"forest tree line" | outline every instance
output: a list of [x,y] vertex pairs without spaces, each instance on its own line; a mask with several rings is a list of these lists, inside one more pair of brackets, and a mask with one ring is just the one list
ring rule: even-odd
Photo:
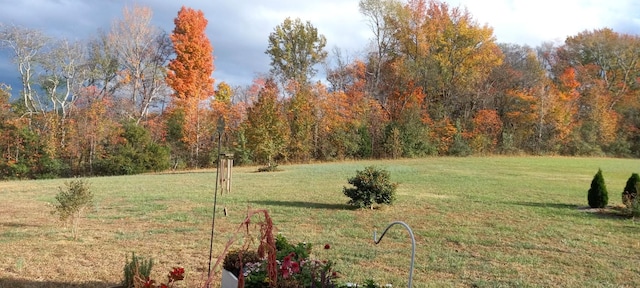
[[[255,78],[250,85],[235,87],[212,78],[214,50],[204,31],[208,23],[202,11],[182,7],[175,19],[175,28],[170,34],[151,24],[152,10],[147,7],[127,7],[108,30],[98,32],[96,38],[75,42],[49,37],[39,30],[0,24],[0,48],[11,53],[23,87],[18,92],[0,82],[0,179],[63,177],[82,175],[120,175],[172,169],[189,169],[215,166],[219,138],[224,151],[234,153],[236,164],[271,164],[349,159],[514,154],[640,157],[640,37],[600,28],[569,36],[560,44],[544,43],[537,47],[497,42],[490,26],[478,23],[466,9],[435,0],[360,0],[360,13],[367,19],[373,36],[361,55],[347,55],[337,47],[328,52],[325,37],[309,22],[287,18],[266,39],[271,72]],[[225,123],[223,134],[216,131],[221,118]],[[319,66],[326,78],[318,81]]]

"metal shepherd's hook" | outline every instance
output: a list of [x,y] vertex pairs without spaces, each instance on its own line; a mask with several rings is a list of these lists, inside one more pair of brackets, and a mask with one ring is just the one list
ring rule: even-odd
[[401,221],[396,221],[391,223],[387,226],[382,234],[378,240],[377,237],[377,230],[374,229],[373,239],[375,244],[378,244],[382,239],[389,229],[391,227],[394,225],[398,224],[404,226],[408,231],[411,237],[412,245],[412,250],[410,266],[408,282],[408,287],[411,288],[412,286],[412,279],[414,266],[415,252],[415,238],[413,233],[410,227],[405,223]]
[[224,133],[225,125],[224,117],[220,116],[218,120],[217,126],[218,138],[218,144],[217,163],[218,167],[216,170],[216,174],[214,196],[211,233],[210,242],[209,260],[208,267],[208,280],[211,276],[211,265],[212,255],[213,241],[215,226],[215,220],[217,200],[218,184],[220,165],[221,167],[220,160],[220,155],[222,134]]

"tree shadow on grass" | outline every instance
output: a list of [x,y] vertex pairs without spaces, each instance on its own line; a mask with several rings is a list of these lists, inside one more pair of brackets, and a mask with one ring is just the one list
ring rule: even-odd
[[[41,225],[27,224],[23,223],[11,222],[0,222],[0,227],[17,228],[36,227],[41,227]],[[0,287],[2,287],[1,285]]]
[[581,207],[573,204],[557,203],[533,202],[523,201],[517,201],[515,202],[503,202],[504,204],[515,205],[533,207],[547,208],[562,209],[578,209]]
[[584,211],[594,217],[606,219],[632,219],[631,215],[626,211],[626,208],[617,206],[608,206],[604,208],[591,208],[587,206],[585,207],[579,207],[578,210]]
[[504,204],[525,206],[532,207],[563,209],[571,210],[582,211],[594,217],[608,219],[626,219],[630,218],[630,217],[623,207],[613,206],[608,206],[604,208],[592,208],[588,206],[582,206],[573,204],[555,203],[527,202],[525,201],[523,202],[504,202]]
[[322,203],[299,201],[290,201],[268,200],[260,200],[256,201],[250,201],[250,203],[259,204],[259,205],[291,207],[306,208],[322,209],[335,210],[353,210],[357,209],[357,207],[345,204],[338,204]]
[[23,288],[100,288],[119,287],[117,284],[100,282],[74,283],[69,283],[50,281],[38,281],[22,279],[4,278],[0,278],[0,287]]

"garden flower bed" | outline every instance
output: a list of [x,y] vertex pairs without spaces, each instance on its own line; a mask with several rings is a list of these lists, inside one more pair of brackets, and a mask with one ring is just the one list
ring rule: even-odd
[[[251,211],[241,226],[248,233],[249,219],[255,214],[259,213],[264,215],[264,221],[255,223],[260,231],[259,242],[256,248],[251,248],[246,244],[240,249],[229,251],[229,247],[235,239],[230,239],[225,250],[216,263],[216,268],[222,261],[222,288],[231,288],[242,287],[247,288],[280,287],[331,288],[354,287],[391,287],[391,285],[380,286],[370,281],[361,285],[354,283],[339,283],[337,278],[341,277],[334,268],[334,263],[330,260],[312,258],[312,245],[303,242],[295,244],[289,243],[287,239],[281,235],[274,236],[272,222],[266,210]],[[324,244],[323,250],[331,250],[331,244]],[[249,244],[254,241],[244,241]]]

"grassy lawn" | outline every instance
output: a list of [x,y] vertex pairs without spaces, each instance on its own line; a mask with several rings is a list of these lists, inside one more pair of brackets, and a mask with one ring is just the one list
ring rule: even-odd
[[[400,226],[393,227],[378,246],[373,244],[372,233],[374,229],[382,230],[392,221],[404,221],[414,230],[417,246],[413,287],[640,287],[640,223],[611,213],[600,213],[587,210],[587,191],[593,176],[601,167],[609,193],[609,205],[621,206],[620,194],[631,172],[640,172],[640,160],[632,159],[540,157],[473,157],[469,158],[435,158],[389,161],[350,162],[281,166],[282,172],[256,173],[256,167],[235,167],[231,194],[219,195],[214,242],[214,256],[220,253],[249,208],[269,210],[277,230],[295,243],[303,241],[314,244],[317,257],[334,259],[345,281],[361,282],[369,278],[398,287],[406,287],[411,246],[407,231]],[[185,267],[187,277],[179,287],[196,287],[203,283],[207,270],[215,171],[94,178],[89,179],[96,199],[96,209],[81,222],[79,240],[74,241],[69,230],[50,214],[56,193],[65,180],[12,181],[0,183],[0,287],[110,287],[120,282],[125,259],[133,252],[140,256],[154,257],[154,277],[162,281],[172,265]],[[349,208],[341,189],[357,171],[372,164],[390,171],[392,180],[399,183],[396,204],[375,210]],[[223,217],[222,207],[228,208],[229,216]],[[320,249],[326,243],[332,244],[330,250]]]

